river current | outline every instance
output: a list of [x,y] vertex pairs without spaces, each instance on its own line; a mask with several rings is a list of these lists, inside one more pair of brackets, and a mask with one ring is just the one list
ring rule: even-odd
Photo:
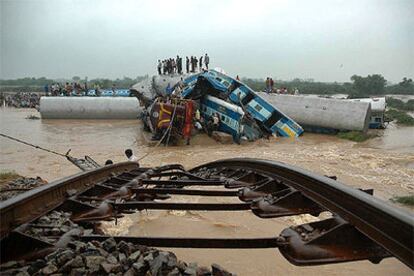
[[[162,146],[155,148],[147,144],[141,132],[142,127],[139,121],[133,120],[30,120],[25,118],[30,115],[40,116],[35,110],[1,108],[0,113],[0,132],[65,154],[71,148],[71,155],[77,157],[88,155],[100,163],[108,159],[118,162],[126,160],[123,153],[126,148],[132,148],[138,157],[151,153],[141,162],[141,166],[157,166],[172,163],[180,163],[189,168],[214,160],[233,157],[251,157],[275,160],[298,166],[323,175],[336,175],[339,181],[356,188],[374,188],[374,195],[392,204],[389,200],[392,196],[414,194],[414,127],[399,127],[392,124],[384,131],[378,131],[379,137],[359,144],[332,136],[306,133],[297,139],[275,138],[237,145],[222,145],[201,134],[192,139],[189,146],[166,147]],[[275,219],[259,219],[250,212],[245,211],[235,213],[217,212],[157,211],[147,211],[126,216],[116,227],[113,223],[105,223],[104,228],[108,233],[141,236],[222,237],[258,237],[277,236],[285,227],[318,219],[307,215]],[[170,249],[180,258],[188,262],[197,262],[202,265],[217,263],[239,275],[285,275],[289,274],[324,275],[412,275],[409,269],[394,258],[385,259],[377,266],[367,261],[312,267],[297,267],[292,265],[275,249],[240,250],[184,249]],[[12,170],[26,176],[40,176],[49,181],[78,173],[78,169],[63,158],[0,137],[0,167],[1,171]],[[229,202],[227,198],[212,198],[207,202]],[[188,197],[180,196],[173,201],[189,202]],[[201,198],[194,199],[201,202]],[[398,208],[405,207],[394,205]]]

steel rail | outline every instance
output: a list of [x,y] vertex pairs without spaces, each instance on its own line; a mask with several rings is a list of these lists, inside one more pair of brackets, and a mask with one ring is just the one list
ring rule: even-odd
[[[268,177],[278,181],[268,185],[283,184],[322,208],[335,214],[336,219],[329,222],[321,221],[322,225],[338,225],[343,232],[333,232],[343,236],[346,244],[353,243],[345,249],[336,238],[330,239],[325,237],[320,247],[311,244],[296,248],[292,243],[302,242],[300,232],[296,232],[295,227],[285,229],[279,238],[253,238],[243,239],[148,237],[113,237],[116,239],[153,246],[168,247],[211,248],[278,248],[287,259],[298,265],[308,265],[347,260],[369,259],[374,262],[392,254],[414,270],[414,220],[411,214],[398,209],[362,191],[347,186],[330,178],[314,174],[306,170],[274,161],[240,158],[216,161],[199,166],[182,175],[191,175],[193,180],[150,180],[155,185],[164,185],[168,182],[173,185],[190,186],[194,183],[212,183],[220,181],[202,178],[202,169],[211,169],[212,177],[216,177],[218,171],[238,172],[248,168],[251,177],[243,184],[254,187],[259,179]],[[9,248],[13,242],[11,231],[21,224],[28,223],[54,209],[60,208],[64,205],[71,210],[75,207],[79,208],[78,217],[91,218],[112,218],[134,209],[218,211],[239,211],[252,209],[252,203],[189,203],[142,201],[132,201],[134,194],[169,194],[220,196],[238,196],[238,191],[220,190],[206,190],[166,188],[123,187],[122,183],[128,181],[129,175],[134,178],[135,172],[142,171],[141,179],[145,182],[147,177],[153,177],[152,168],[142,169],[134,162],[125,162],[82,173],[53,182],[17,196],[0,204],[1,228],[1,238],[9,242]],[[126,199],[125,203],[119,200],[102,202],[97,209],[87,201],[102,193],[111,195],[111,199]],[[80,239],[106,239],[108,236],[85,236]],[[292,250],[299,248],[298,255],[289,255],[288,244]],[[117,183],[115,188],[106,187],[104,183],[110,184],[111,179]],[[276,197],[279,204],[276,208],[284,208],[280,197]],[[304,223],[301,227],[307,231],[313,227]],[[358,232],[357,236],[351,236],[353,232]],[[122,181],[115,181],[119,175]],[[86,201],[78,201],[82,196]],[[313,251],[309,259],[308,251]],[[348,240],[354,238],[355,244]],[[181,185],[186,182],[190,185]],[[359,240],[360,236],[366,239]],[[313,226],[318,227],[316,222]]]
[[1,219],[0,234],[0,238],[2,239],[15,228],[20,225],[31,221],[58,207],[67,197],[68,190],[76,190],[76,194],[84,191],[95,184],[103,181],[114,174],[120,173],[138,168],[138,164],[134,162],[121,162],[113,165],[102,167],[92,171],[82,172],[50,183],[39,187],[0,203],[0,215]]
[[201,168],[238,168],[247,167],[261,173],[283,180],[285,184],[298,190],[317,203],[333,213],[337,214],[365,235],[380,245],[401,261],[414,270],[414,220],[412,214],[393,207],[383,201],[357,189],[352,188],[333,179],[315,174],[304,169],[299,168],[279,162],[246,158],[236,158],[216,161],[193,168],[190,172],[194,173]]

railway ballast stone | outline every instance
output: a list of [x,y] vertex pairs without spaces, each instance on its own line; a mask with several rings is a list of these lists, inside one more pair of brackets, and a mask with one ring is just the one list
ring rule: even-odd
[[124,275],[128,276],[137,275],[151,275],[155,276],[162,275],[176,276],[180,275],[209,276],[224,276],[233,275],[217,265],[213,265],[211,269],[199,266],[195,263],[186,264],[185,262],[178,260],[174,253],[155,249],[140,245],[135,245],[131,243],[121,242],[117,243],[112,237],[102,242],[94,241],[86,243],[77,240],[69,242],[66,248],[59,248],[43,258],[32,261],[9,262],[1,265],[0,275]]
[[41,270],[42,273],[46,275],[54,274],[54,273],[58,271],[58,268],[53,264],[51,263],[49,264]]
[[108,252],[110,252],[114,250],[115,248],[116,250],[117,245],[116,241],[112,238],[111,238],[107,239],[107,240],[103,242],[102,247]]
[[9,199],[34,188],[41,186],[47,183],[48,182],[39,177],[33,178],[24,177],[20,177],[10,181],[6,184],[0,186],[0,201],[4,201]]

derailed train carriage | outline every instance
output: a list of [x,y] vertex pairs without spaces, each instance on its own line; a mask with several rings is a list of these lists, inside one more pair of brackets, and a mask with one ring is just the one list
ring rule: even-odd
[[[215,70],[210,70],[200,73],[191,75],[174,85],[173,89],[178,90],[183,99],[169,95],[162,91],[151,91],[156,95],[154,99],[149,99],[144,91],[137,91],[144,86],[137,85],[137,89],[131,89],[131,95],[137,96],[145,106],[143,117],[146,128],[154,134],[153,139],[162,140],[164,136],[169,137],[173,134],[173,140],[178,140],[181,136],[188,141],[191,134],[192,125],[195,121],[194,112],[198,109],[201,115],[200,122],[204,129],[208,129],[208,121],[217,115],[220,121],[217,130],[231,135],[236,143],[240,143],[242,139],[251,141],[271,135],[290,137],[296,137],[302,134],[303,130],[300,125],[268,103],[247,86],[241,82]],[[162,112],[162,106],[167,106],[173,102],[178,105],[178,117],[174,118],[175,113],[169,109],[169,113]],[[162,77],[154,78],[152,87],[158,87],[156,81],[161,81]],[[162,122],[172,122],[167,128]],[[181,113],[186,113],[185,120],[181,118]]]
[[[217,71],[210,70],[190,77],[184,80],[184,87],[182,95],[185,98],[195,99],[200,101],[201,106],[209,106],[209,102],[222,103],[217,105],[217,108],[213,108],[219,115],[223,124],[223,129],[231,126],[227,121],[227,116],[234,120],[239,119],[238,135],[253,139],[257,139],[267,134],[273,134],[286,137],[298,137],[304,132],[300,125],[286,115],[269,104],[246,85],[239,81]],[[241,108],[242,112],[237,112],[238,115],[230,117],[229,106],[233,106],[233,109]],[[213,112],[202,111],[205,117],[210,117]],[[233,127],[232,131],[237,131]]]
[[169,99],[165,99],[158,97],[147,109],[143,117],[144,125],[145,129],[150,131],[153,135],[152,140],[159,140],[167,144],[169,143],[176,144],[182,138],[188,141],[190,140],[193,121],[193,100],[186,100],[175,98]]

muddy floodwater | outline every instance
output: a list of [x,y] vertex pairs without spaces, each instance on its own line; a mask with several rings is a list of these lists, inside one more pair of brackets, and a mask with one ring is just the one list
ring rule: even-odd
[[[123,153],[126,148],[132,148],[138,157],[150,153],[141,163],[142,166],[156,166],[172,163],[180,163],[189,168],[213,160],[234,157],[251,157],[275,160],[298,166],[323,175],[336,175],[339,181],[356,188],[374,188],[374,195],[392,204],[389,200],[392,196],[414,194],[414,128],[391,125],[384,131],[379,131],[380,137],[361,143],[356,143],[330,136],[305,133],[302,137],[295,139],[275,138],[237,145],[221,145],[204,135],[199,135],[194,138],[189,146],[171,147],[152,147],[146,144],[142,134],[140,122],[135,120],[114,121],[108,120],[34,120],[24,119],[29,115],[41,116],[34,110],[1,108],[0,113],[0,126],[1,132],[65,154],[71,148],[71,155],[77,157],[88,155],[100,163],[104,163],[109,158],[115,162],[126,161]],[[248,211],[232,212],[145,211],[124,217],[116,227],[113,223],[107,223],[103,226],[107,232],[113,234],[149,236],[210,237],[267,237],[276,236],[285,228],[293,224],[299,224],[317,219],[308,215],[275,219],[260,219]],[[412,275],[412,271],[394,258],[386,259],[376,266],[367,261],[312,267],[295,267],[283,258],[276,249],[239,250],[207,249],[171,249],[180,258],[188,262],[197,262],[202,265],[216,263],[240,275]],[[40,176],[50,181],[79,172],[77,168],[63,158],[0,137],[0,170],[13,170],[25,176]],[[188,196],[175,197],[174,201],[189,202]],[[228,202],[227,198],[212,198],[208,202]],[[414,211],[395,204],[395,208],[403,208],[410,212]],[[196,198],[192,201],[206,202],[205,199]]]

